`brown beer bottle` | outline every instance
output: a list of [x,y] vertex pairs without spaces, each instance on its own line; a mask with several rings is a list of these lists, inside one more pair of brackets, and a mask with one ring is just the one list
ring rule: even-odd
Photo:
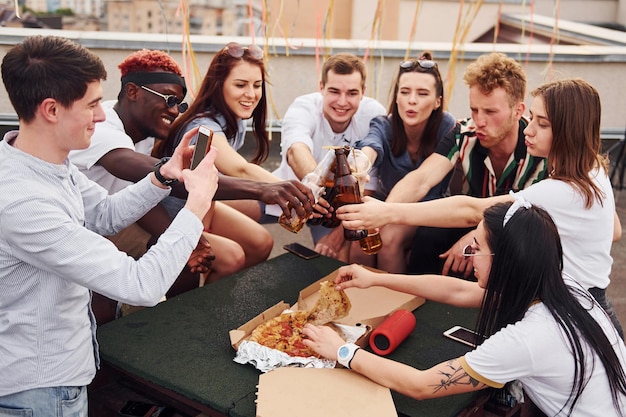
[[[347,156],[351,149],[348,145],[335,150],[336,161],[335,184],[335,193],[333,206],[335,209],[347,204],[355,204],[362,203],[357,179],[352,175],[350,167],[348,163]],[[367,236],[367,230],[354,230],[344,229],[344,239],[354,241],[362,239]]]
[[[322,177],[319,185],[325,189],[321,196],[332,206],[335,193],[335,159],[333,156],[333,160],[324,176]],[[306,221],[309,226],[316,226],[320,225],[331,228],[339,226],[342,223],[336,218],[323,216],[321,217],[313,217]]]

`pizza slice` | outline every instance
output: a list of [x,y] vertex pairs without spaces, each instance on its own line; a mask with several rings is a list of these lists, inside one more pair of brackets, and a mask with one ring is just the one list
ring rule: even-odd
[[302,331],[307,321],[308,312],[304,311],[295,311],[293,312],[284,313],[257,326],[251,334],[249,340],[264,346],[284,352],[291,356],[311,357],[309,356],[320,357],[317,353],[303,343],[303,338]]
[[302,332],[306,323],[311,323],[317,325],[324,325],[347,316],[351,307],[350,302],[344,291],[336,291],[334,282],[326,281],[321,283],[318,300],[312,309],[308,311],[296,311],[284,313],[257,326],[250,335],[249,340],[264,346],[284,352],[291,356],[314,357],[320,357],[315,351],[304,344]]
[[316,303],[309,312],[308,317],[308,322],[317,325],[323,325],[338,320],[347,316],[351,308],[351,304],[349,299],[343,290],[337,291],[334,283],[330,281],[325,281],[320,284],[319,297]]

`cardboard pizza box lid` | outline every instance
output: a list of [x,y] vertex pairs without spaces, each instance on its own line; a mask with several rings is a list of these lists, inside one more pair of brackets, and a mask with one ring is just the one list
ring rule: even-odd
[[289,304],[282,301],[269,308],[236,329],[229,331],[229,334],[232,346],[237,350],[239,345],[246,337],[250,335],[255,328],[266,321],[279,315],[285,310],[291,308]]
[[390,390],[356,373],[346,369],[293,368],[285,367],[260,375],[257,396],[256,417],[291,417],[295,415],[302,417],[397,417],[397,415]]
[[[362,347],[367,347],[369,340],[369,334],[387,318],[397,310],[402,309],[413,311],[425,302],[424,298],[413,295],[391,290],[383,287],[371,287],[366,289],[352,288],[347,289],[346,293],[351,303],[351,309],[348,316],[337,322],[351,326],[364,325],[368,327],[368,331],[356,343]],[[271,307],[241,326],[229,332],[231,344],[236,351],[240,343],[260,324],[281,314],[285,309],[300,310],[308,310],[316,303],[319,293],[320,283],[329,280],[333,282],[338,272],[335,271],[300,291],[298,300],[292,307],[282,301]]]
[[[351,303],[351,308],[348,316],[336,322],[348,325],[367,325],[374,329],[380,325],[386,318],[396,311],[402,309],[412,311],[424,304],[425,300],[424,298],[409,294],[392,290],[382,287],[371,287],[366,289],[354,288],[347,288],[345,292]],[[300,292],[298,302],[291,308],[299,310],[308,310],[314,306],[319,296],[320,284],[325,281],[334,281],[338,271],[335,271],[307,287]]]

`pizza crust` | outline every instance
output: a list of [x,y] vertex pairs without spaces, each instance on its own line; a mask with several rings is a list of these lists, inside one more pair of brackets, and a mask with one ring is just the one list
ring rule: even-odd
[[313,324],[318,325],[323,325],[343,318],[347,316],[351,308],[351,303],[347,296],[343,290],[337,291],[336,284],[330,281],[325,281],[320,284],[319,297],[315,305],[309,312],[308,321]]
[[307,357],[311,356],[320,357],[312,349],[304,345],[302,331],[307,321],[308,312],[304,311],[295,311],[282,314],[261,324],[254,329],[249,339],[264,346],[284,352],[291,356],[298,356]]

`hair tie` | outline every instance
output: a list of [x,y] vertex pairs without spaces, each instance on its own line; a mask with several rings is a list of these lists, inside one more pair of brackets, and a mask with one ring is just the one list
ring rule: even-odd
[[515,213],[522,207],[528,209],[532,208],[532,204],[528,201],[521,195],[515,193],[511,190],[509,193],[510,196],[514,198],[514,201],[507,211],[504,217],[503,222],[503,227],[505,227],[508,222]]

